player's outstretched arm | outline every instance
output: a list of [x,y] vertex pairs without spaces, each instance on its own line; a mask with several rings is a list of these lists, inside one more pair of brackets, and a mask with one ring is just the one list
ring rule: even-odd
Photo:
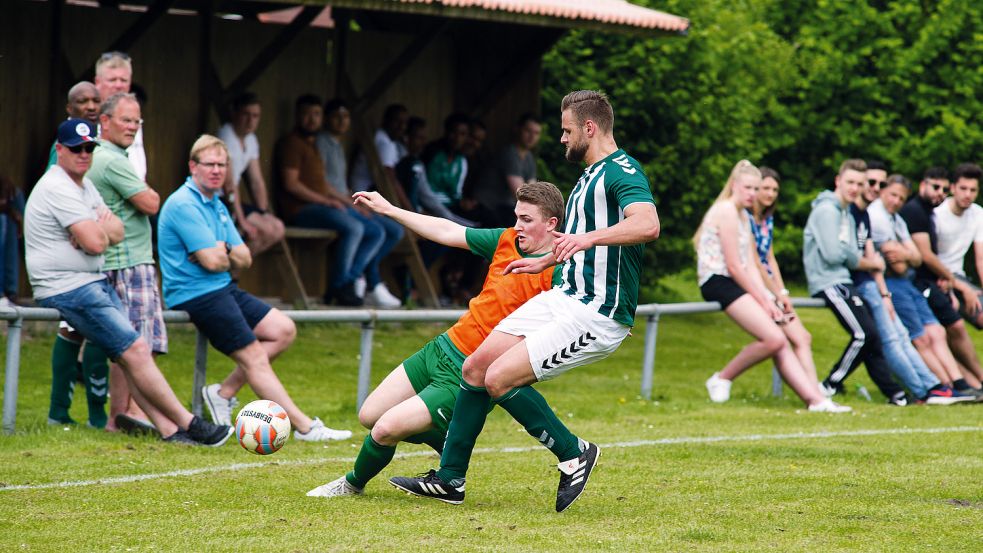
[[435,242],[452,247],[467,249],[466,228],[446,219],[424,215],[395,207],[377,192],[356,192],[353,196],[355,205],[361,205],[377,213],[391,218],[422,237]]

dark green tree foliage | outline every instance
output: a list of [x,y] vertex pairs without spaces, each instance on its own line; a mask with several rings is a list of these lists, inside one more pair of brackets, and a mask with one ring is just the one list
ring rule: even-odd
[[611,96],[616,114],[616,136],[620,145],[643,164],[651,180],[663,225],[663,237],[647,251],[643,284],[650,294],[658,276],[694,266],[690,238],[705,210],[715,198],[734,164],[743,158],[776,168],[783,176],[779,211],[776,217],[776,250],[786,274],[801,277],[801,231],[813,197],[831,183],[839,162],[848,157],[878,158],[917,181],[925,167],[978,160],[983,137],[983,3],[966,0],[883,1],[819,0],[701,0],[633,1],[692,19],[689,37],[647,39],[585,31],[572,31],[545,57],[543,73],[544,130],[542,175],[569,190],[582,168],[566,162],[559,142],[559,104],[564,94],[575,89],[601,89]]

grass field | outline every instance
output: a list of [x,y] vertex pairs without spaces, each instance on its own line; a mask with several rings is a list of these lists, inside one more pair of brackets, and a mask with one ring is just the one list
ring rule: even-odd
[[[552,512],[557,476],[554,459],[500,410],[492,412],[473,461],[465,504],[456,507],[398,493],[385,482],[389,476],[415,474],[437,465],[437,457],[421,446],[400,445],[397,458],[360,497],[328,500],[304,497],[305,492],[346,472],[364,433],[356,428],[355,403],[358,337],[356,325],[302,325],[296,345],[276,364],[281,377],[301,407],[333,427],[354,429],[357,439],[328,445],[291,442],[271,458],[252,457],[232,442],[217,450],[170,446],[151,440],[46,424],[51,333],[34,332],[23,351],[17,434],[0,438],[0,551],[394,551],[947,551],[982,551],[983,543],[983,406],[888,407],[862,371],[850,379],[872,391],[872,403],[851,392],[844,400],[856,409],[851,415],[810,414],[795,397],[770,398],[770,368],[758,366],[735,383],[731,402],[718,406],[707,401],[703,381],[745,342],[745,337],[723,315],[664,317],[660,326],[654,401],[638,398],[643,327],[610,359],[538,387],[575,432],[602,445],[601,461],[584,496],[565,514]],[[376,330],[374,382],[444,327],[437,325],[387,325]],[[171,353],[160,362],[178,395],[190,403],[193,334],[174,328]],[[819,367],[829,367],[846,339],[827,311],[806,310],[801,315],[814,334]],[[212,351],[210,375],[223,374],[231,365]],[[72,416],[85,420],[81,388]]]

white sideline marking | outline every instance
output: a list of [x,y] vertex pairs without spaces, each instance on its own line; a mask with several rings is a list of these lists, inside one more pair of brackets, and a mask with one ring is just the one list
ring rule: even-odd
[[[806,433],[760,434],[729,436],[681,437],[631,441],[600,444],[602,448],[631,448],[657,445],[702,444],[725,442],[784,440],[909,434],[930,434],[983,431],[982,426],[957,426],[959,427],[884,429],[845,431],[833,431]],[[166,472],[132,475],[91,480],[69,481],[30,485],[15,485],[0,487],[0,492],[20,490],[37,490],[117,484],[247,469],[269,466],[294,466],[317,465],[331,463],[354,463],[355,457],[334,457],[317,459],[244,463],[170,471]],[[542,446],[526,447],[478,448],[473,452],[482,454],[497,453],[516,453],[542,450]],[[413,458],[433,455],[433,451],[418,451],[420,452],[398,453],[393,458]]]

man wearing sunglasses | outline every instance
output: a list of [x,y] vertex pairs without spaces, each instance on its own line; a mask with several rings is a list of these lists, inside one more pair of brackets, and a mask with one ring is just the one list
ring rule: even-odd
[[233,432],[232,426],[218,426],[193,415],[183,407],[152,358],[148,344],[132,326],[116,293],[107,281],[102,270],[105,250],[124,238],[124,223],[109,210],[93,184],[85,175],[92,163],[92,154],[96,147],[94,126],[82,119],[69,119],[58,127],[58,163],[50,168],[35,186],[28,200],[25,215],[26,266],[35,297],[40,305],[58,310],[67,323],[120,364],[133,388],[135,398],[168,442],[220,447]]
[[900,212],[922,257],[922,265],[915,270],[914,284],[926,298],[935,316],[945,328],[950,349],[961,366],[964,378],[954,379],[953,387],[957,392],[980,395],[980,379],[983,375],[979,360],[962,318],[949,295],[955,285],[955,275],[939,258],[938,234],[934,211],[948,196],[950,185],[950,175],[944,167],[933,167],[926,170],[920,183],[918,194],[909,199]]

